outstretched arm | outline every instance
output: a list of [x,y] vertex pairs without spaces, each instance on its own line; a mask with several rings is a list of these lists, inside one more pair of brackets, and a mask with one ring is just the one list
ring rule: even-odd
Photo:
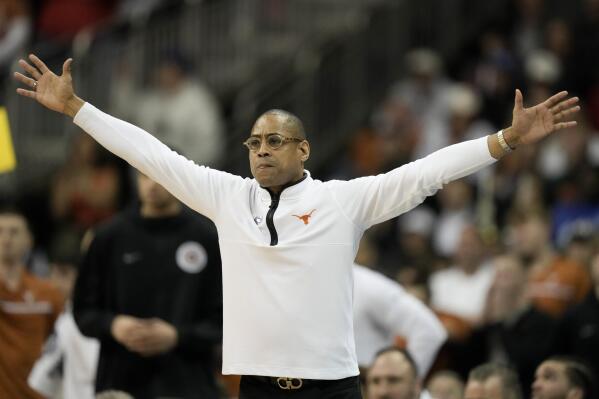
[[15,73],[15,79],[28,87],[17,89],[17,93],[34,100],[51,110],[73,117],[75,123],[111,152],[125,160],[135,168],[159,183],[179,199],[193,209],[212,219],[218,215],[223,198],[234,198],[237,191],[243,187],[244,181],[239,177],[198,165],[171,150],[149,133],[140,128],[102,112],[80,98],[74,93],[71,71],[72,59],[64,61],[61,76],[55,74],[34,54],[29,56],[30,64],[23,59],[18,62],[27,74]]
[[337,199],[339,207],[352,222],[364,229],[408,211],[418,205],[428,196],[432,195],[445,184],[473,173],[503,157],[506,153],[522,144],[533,144],[555,131],[574,126],[577,122],[567,120],[581,108],[577,105],[578,97],[567,98],[567,92],[561,92],[530,108],[524,108],[521,92],[517,89],[511,127],[502,130],[506,146],[501,146],[498,133],[449,146],[435,152],[426,157],[402,166],[384,174],[360,178],[345,182],[334,182],[331,191],[333,197]]
[[511,127],[503,130],[503,135],[505,142],[503,147],[498,133],[488,136],[488,144],[490,153],[494,158],[498,159],[515,148],[522,144],[532,144],[539,141],[554,131],[576,126],[576,121],[567,120],[581,108],[577,105],[579,97],[567,98],[568,94],[566,91],[559,92],[541,103],[529,108],[524,108],[523,103],[523,97],[521,91],[516,88],[512,123]]

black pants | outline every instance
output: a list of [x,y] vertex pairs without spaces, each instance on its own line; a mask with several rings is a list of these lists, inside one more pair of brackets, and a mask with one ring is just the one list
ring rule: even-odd
[[[277,383],[275,378],[269,377],[247,376],[241,376],[239,399],[284,399],[288,398],[299,399],[362,399],[359,380],[358,376],[345,378],[338,380],[304,380],[300,389],[282,389]],[[295,381],[293,385],[297,385]]]

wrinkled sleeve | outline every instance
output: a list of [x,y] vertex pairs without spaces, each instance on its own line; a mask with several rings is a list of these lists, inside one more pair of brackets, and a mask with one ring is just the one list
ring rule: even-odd
[[432,195],[445,184],[473,173],[495,162],[488,149],[487,138],[485,137],[449,146],[433,153],[426,157],[402,166],[384,174],[359,178],[348,181],[331,181],[331,191],[340,208],[353,223],[363,229],[397,216],[412,209],[421,203],[428,196]]
[[191,208],[214,220],[217,216],[220,202],[224,199],[229,198],[243,187],[244,181],[241,177],[199,165],[170,149],[149,133],[138,127],[102,112],[90,104],[86,102],[74,118],[74,122],[108,150],[126,161],[135,168],[163,186],[180,200]]
[[400,336],[406,340],[408,351],[413,357],[418,369],[418,374],[422,377],[426,376],[435,358],[438,351],[447,338],[447,332],[441,323],[432,311],[418,299],[404,290],[400,285],[394,282],[380,279],[377,284],[376,293],[372,295],[371,305],[373,310],[369,312],[376,320],[376,324],[390,335]]

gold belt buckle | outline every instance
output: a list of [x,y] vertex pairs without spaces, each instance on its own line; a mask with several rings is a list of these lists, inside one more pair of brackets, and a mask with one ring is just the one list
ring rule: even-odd
[[276,381],[279,388],[285,390],[293,390],[300,389],[303,385],[303,380],[299,378],[278,377]]

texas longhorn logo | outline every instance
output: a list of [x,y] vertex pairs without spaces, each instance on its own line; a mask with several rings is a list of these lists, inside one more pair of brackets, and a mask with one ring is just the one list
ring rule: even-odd
[[300,220],[306,225],[310,224],[309,223],[310,218],[312,215],[312,213],[317,209],[312,209],[308,214],[300,215],[302,216],[293,214],[292,216],[296,217]]

